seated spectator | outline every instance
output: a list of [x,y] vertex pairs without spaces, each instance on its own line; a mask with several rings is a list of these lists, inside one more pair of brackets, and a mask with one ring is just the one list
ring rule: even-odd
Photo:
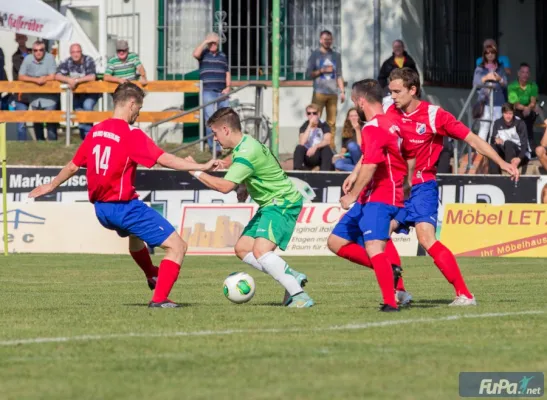
[[518,72],[518,79],[510,84],[508,86],[508,102],[514,105],[515,115],[524,121],[527,128],[527,133],[530,146],[533,148],[534,142],[533,128],[537,115],[535,111],[538,94],[538,87],[536,83],[529,81],[530,73],[530,66],[526,63],[521,63]]
[[[66,83],[73,90],[82,82],[94,81],[96,78],[96,68],[94,60],[89,56],[82,54],[82,50],[80,44],[72,44],[70,48],[70,57],[60,64],[57,70],[56,80]],[[99,98],[99,94],[89,94],[77,93],[73,95],[73,109],[76,111],[92,111]],[[87,124],[79,123],[80,136],[83,140],[91,128],[92,124]]]
[[360,119],[356,108],[351,108],[347,114],[342,133],[342,145],[339,153],[333,156],[333,161],[335,170],[342,171],[352,171],[354,167],[358,162],[361,157],[361,131],[363,124]]
[[542,138],[540,142],[540,145],[536,147],[535,151],[536,155],[542,166],[546,171],[547,169],[547,119],[543,122],[546,127]]
[[[505,161],[512,164],[516,167],[519,167],[526,154],[528,147],[528,143],[526,127],[523,121],[514,116],[513,106],[509,103],[505,103],[502,107],[502,118],[496,120],[494,124],[491,145]],[[489,163],[489,172],[492,174],[501,174],[499,166],[490,160]]]
[[[18,77],[20,81],[31,82],[41,86],[47,82],[55,80],[56,66],[54,58],[50,53],[46,52],[45,44],[41,39],[34,42],[32,49],[32,56],[25,57],[21,66]],[[51,94],[41,93],[39,94],[33,94],[29,97],[30,103],[30,108],[36,110],[56,110],[58,106],[59,98],[58,94]],[[47,123],[48,140],[57,140],[57,133],[58,123]],[[34,123],[34,130],[37,140],[45,140],[43,123]]]
[[[19,80],[19,71],[26,56],[32,54],[32,49],[28,48],[26,44],[28,40],[27,36],[22,34],[15,34],[15,40],[18,44],[17,49],[12,56],[12,73],[13,81]],[[15,101],[15,109],[18,111],[25,111],[29,109],[30,97],[28,93],[14,93],[13,97]],[[27,139],[26,123],[20,121],[17,125],[17,134],[18,140],[23,141]]]
[[399,68],[408,67],[412,69],[418,73],[416,64],[412,57],[405,51],[405,46],[403,41],[398,39],[398,40],[393,41],[392,46],[393,51],[392,56],[385,60],[382,65],[378,77],[378,81],[384,90],[387,96],[388,90],[388,79],[390,74],[392,70]]
[[[508,57],[504,55],[499,55],[498,58],[500,64],[502,64],[505,72],[506,76],[510,76],[511,74],[511,65],[510,61]],[[483,53],[486,48],[489,47],[499,48],[496,43],[497,42],[493,39],[486,39],[483,43]],[[482,64],[483,62],[483,57],[481,56],[476,59],[476,67]]]
[[300,127],[299,143],[296,147],[294,154],[294,170],[302,170],[319,166],[321,171],[332,171],[332,161],[333,153],[330,144],[332,135],[330,130],[330,126],[325,122],[319,119],[319,107],[313,103],[306,107],[307,117],[307,121]]
[[[494,121],[501,118],[501,107],[505,102],[505,98],[503,93],[503,89],[507,84],[507,78],[504,70],[497,57],[497,49],[491,46],[487,46],[483,54],[483,62],[475,68],[473,85],[479,85],[489,83],[493,83],[493,89],[487,88],[483,88],[478,91],[479,102],[484,104],[481,120],[480,127],[478,134],[484,141],[490,141],[489,134],[491,125],[490,121]],[[490,90],[493,90],[493,110],[490,110],[489,101]]]
[[130,52],[127,40],[118,40],[116,46],[117,56],[113,57],[108,60],[103,80],[120,84],[129,81],[139,80],[142,85],[147,85],[146,72],[137,54]]

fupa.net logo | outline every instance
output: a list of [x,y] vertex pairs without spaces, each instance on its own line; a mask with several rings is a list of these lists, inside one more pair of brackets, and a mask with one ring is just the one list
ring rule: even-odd
[[482,379],[479,390],[479,394],[510,395],[534,395],[541,394],[541,387],[528,387],[531,380],[533,380],[534,376],[525,376],[518,382],[512,382],[507,379],[501,379],[497,382],[491,379]]
[[544,394],[544,374],[541,372],[462,372],[459,379],[460,383],[459,391],[461,397],[527,397],[542,397]]

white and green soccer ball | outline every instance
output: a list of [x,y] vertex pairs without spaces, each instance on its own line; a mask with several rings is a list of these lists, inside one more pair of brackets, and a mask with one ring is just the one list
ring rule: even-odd
[[227,299],[234,303],[238,304],[245,303],[251,300],[255,293],[255,283],[253,278],[249,274],[242,272],[233,272],[224,280],[223,291]]

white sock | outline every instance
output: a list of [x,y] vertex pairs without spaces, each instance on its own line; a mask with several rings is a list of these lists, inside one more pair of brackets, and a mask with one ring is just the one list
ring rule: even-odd
[[258,261],[262,266],[264,270],[283,286],[289,293],[292,296],[303,291],[296,279],[293,275],[285,273],[287,263],[281,258],[273,252],[268,252],[259,258]]
[[258,270],[262,272],[267,273],[265,269],[262,266],[257,260],[252,252],[250,252],[241,260],[244,262]]

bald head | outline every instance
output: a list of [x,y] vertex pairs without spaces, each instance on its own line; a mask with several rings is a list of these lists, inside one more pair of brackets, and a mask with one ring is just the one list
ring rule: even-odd
[[70,46],[70,56],[75,63],[81,63],[82,61],[82,49],[80,45],[81,44],[75,43]]

